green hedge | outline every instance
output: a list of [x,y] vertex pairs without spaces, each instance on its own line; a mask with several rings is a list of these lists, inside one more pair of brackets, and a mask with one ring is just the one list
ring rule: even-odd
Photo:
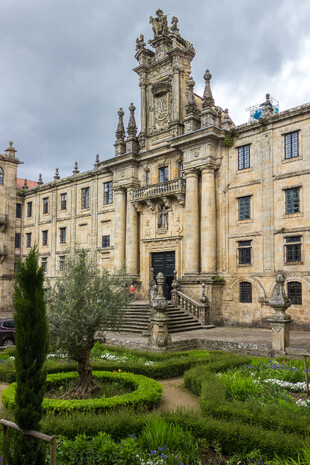
[[[131,373],[117,373],[95,371],[93,374],[94,378],[108,379],[113,381],[118,380],[131,384],[136,389],[132,392],[118,396],[107,398],[103,397],[83,400],[78,400],[74,399],[70,400],[51,399],[45,398],[43,402],[43,410],[57,413],[62,412],[85,411],[101,412],[124,407],[132,407],[136,408],[140,406],[146,406],[150,408],[157,404],[161,398],[162,390],[162,386],[154,380],[140,375],[135,375]],[[15,407],[15,395],[16,383],[13,383],[2,392],[2,401],[4,406],[11,409]],[[49,383],[53,384],[79,377],[76,371],[75,372],[49,374],[47,377],[47,386]]]

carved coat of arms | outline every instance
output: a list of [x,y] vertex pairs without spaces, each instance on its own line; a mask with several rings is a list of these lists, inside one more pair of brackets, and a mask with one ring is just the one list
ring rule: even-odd
[[168,93],[164,94],[155,98],[155,116],[158,121],[161,121],[165,119],[168,115]]

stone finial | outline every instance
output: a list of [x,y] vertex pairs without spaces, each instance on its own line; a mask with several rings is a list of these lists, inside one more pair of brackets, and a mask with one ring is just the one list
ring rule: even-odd
[[194,93],[194,89],[195,83],[192,77],[190,77],[187,81],[187,97],[186,110],[186,114],[189,115],[197,112],[197,106],[195,100]]
[[28,189],[29,188],[27,183],[27,179],[25,179],[24,182],[23,189]]
[[55,181],[59,179],[60,179],[59,173],[59,169],[57,168],[56,168],[55,175],[54,174],[54,179]]
[[207,304],[208,302],[208,300],[205,294],[205,285],[206,287],[205,283],[202,283],[202,294],[200,298],[200,302],[204,304]]
[[96,156],[96,157],[94,165],[95,168],[98,168],[99,164],[100,164],[99,155],[98,153]]
[[75,163],[74,170],[72,171],[74,175],[79,173],[80,172],[78,168],[78,162],[76,161]]
[[211,87],[210,83],[212,76],[209,70],[207,69],[203,77],[204,77],[205,81],[205,86],[203,96],[203,108],[206,108],[214,106],[214,102],[215,104],[212,94]]
[[177,26],[178,24],[178,18],[174,16],[173,16],[171,20],[171,28],[170,26],[171,32],[173,32],[175,34],[179,35],[179,30]]
[[12,158],[16,157],[15,156],[16,150],[13,146],[13,141],[11,141],[9,142],[9,146],[5,151],[6,155]]
[[268,92],[266,95],[266,100],[264,104],[264,108],[263,112],[264,114],[263,116],[268,118],[268,117],[273,115],[274,113],[273,107],[270,99],[270,95]]
[[123,142],[125,138],[125,130],[123,122],[124,111],[121,107],[118,112],[119,119],[117,129],[115,135],[116,133],[116,142]]
[[229,116],[229,110],[226,108],[224,111],[223,125],[223,129],[227,130],[227,132],[230,128],[231,126],[231,120]]
[[144,35],[142,34],[139,35],[141,36],[136,39],[136,51],[138,51],[145,48],[146,44],[144,41]]
[[42,175],[43,174],[39,173],[39,176],[37,184],[40,185],[42,185],[43,184]]
[[128,136],[132,137],[136,137],[137,132],[137,128],[134,113],[136,108],[132,102],[129,107],[130,115],[128,124],[127,131]]
[[269,301],[269,306],[271,306],[275,311],[276,316],[280,315],[285,318],[290,319],[289,315],[285,315],[285,312],[287,308],[291,305],[291,301],[287,297],[285,292],[284,283],[284,277],[282,274],[278,273],[276,276],[276,283],[272,298]]

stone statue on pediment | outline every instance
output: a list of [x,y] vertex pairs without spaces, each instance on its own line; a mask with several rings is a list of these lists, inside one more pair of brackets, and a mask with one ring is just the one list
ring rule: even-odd
[[136,39],[136,51],[138,51],[145,48],[146,44],[144,41],[144,35],[142,34],[139,35],[141,36]]
[[154,39],[169,35],[168,34],[169,29],[168,26],[167,17],[160,8],[156,12],[157,17],[153,18],[151,15],[149,19],[150,24],[152,24],[152,28],[154,33]]

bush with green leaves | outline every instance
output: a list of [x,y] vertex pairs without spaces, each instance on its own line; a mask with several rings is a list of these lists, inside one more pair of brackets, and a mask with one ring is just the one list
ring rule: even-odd
[[[130,384],[134,389],[132,392],[114,397],[107,398],[103,397],[87,399],[78,399],[66,400],[45,398],[43,402],[43,410],[58,413],[82,411],[103,412],[109,410],[113,410],[126,407],[135,408],[144,407],[151,408],[159,402],[162,392],[162,386],[155,380],[139,375],[135,375],[131,373],[95,371],[93,375],[95,379],[110,380]],[[67,373],[61,373],[51,374],[47,376],[47,385],[54,385],[74,379],[78,379],[78,372],[69,372]],[[15,407],[15,394],[16,384],[14,382],[2,392],[2,401],[5,406],[11,409]]]

